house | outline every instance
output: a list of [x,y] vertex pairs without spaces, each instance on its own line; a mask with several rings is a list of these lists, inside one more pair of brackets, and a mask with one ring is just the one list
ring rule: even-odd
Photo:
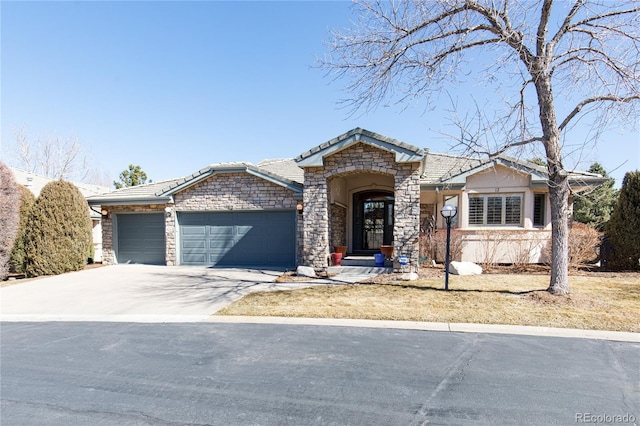
[[[174,265],[244,266],[293,267],[300,264],[324,269],[335,246],[346,246],[349,253],[365,255],[379,252],[381,245],[393,246],[395,255],[407,255],[413,268],[419,263],[419,239],[421,227],[444,227],[438,213],[444,204],[457,204],[458,211],[456,227],[462,238],[462,260],[481,261],[488,256],[488,242],[509,241],[501,247],[492,247],[493,261],[512,263],[514,246],[526,247],[526,262],[543,262],[545,244],[549,239],[551,226],[545,167],[506,157],[480,160],[435,153],[360,128],[356,128],[309,150],[294,159],[266,160],[255,165],[247,163],[228,163],[211,165],[187,177],[126,188],[88,198],[90,205],[101,205],[103,224],[103,261],[107,263],[144,263]],[[575,172],[570,175],[573,191],[599,185],[604,179],[595,174]]]
[[[48,183],[54,180],[49,178],[37,175],[33,173],[24,171],[18,168],[10,167],[15,179],[16,183],[24,186],[31,191],[37,199],[43,187]],[[102,230],[101,223],[102,217],[97,210],[89,209],[90,216],[92,221],[92,235],[94,250],[94,261],[98,262],[102,261]],[[72,183],[77,187],[85,198],[110,191],[111,189],[103,186],[83,183],[76,183]]]

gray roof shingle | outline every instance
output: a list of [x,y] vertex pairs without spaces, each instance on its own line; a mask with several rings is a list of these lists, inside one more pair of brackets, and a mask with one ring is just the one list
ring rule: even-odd
[[265,170],[279,176],[281,176],[295,182],[304,183],[304,170],[298,166],[293,158],[288,158],[286,159],[267,159],[262,161],[257,164],[258,168]]
[[482,162],[478,159],[473,158],[427,152],[425,160],[424,171],[421,180],[424,183],[440,183],[451,177],[465,172],[480,165]]
[[[44,186],[48,183],[55,180],[50,178],[45,177],[13,167],[9,167],[13,174],[14,178],[17,183],[26,187],[37,197]],[[87,197],[98,194],[109,192],[111,189],[108,187],[98,185],[83,183],[71,182],[79,189],[83,196]]]
[[300,174],[290,166],[293,160],[277,160],[283,164],[269,164],[264,168],[246,162],[224,163],[214,164],[204,168],[195,173],[184,177],[145,184],[121,189],[88,198],[89,203],[94,204],[143,203],[165,203],[171,200],[172,194],[192,185],[217,173],[247,172],[255,174],[298,192],[302,192],[302,183],[273,171],[278,170],[293,175],[296,179],[300,179]]
[[300,162],[308,158],[321,151],[325,150],[350,138],[359,135],[386,143],[419,156],[423,155],[424,151],[420,148],[380,134],[360,128],[355,128],[341,135],[331,139],[303,153],[294,159],[296,162]]

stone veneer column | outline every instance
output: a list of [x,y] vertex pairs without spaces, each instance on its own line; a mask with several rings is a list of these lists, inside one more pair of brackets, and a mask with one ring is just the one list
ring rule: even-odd
[[328,198],[327,181],[325,177],[323,168],[319,167],[305,168],[305,179],[303,197],[304,215],[304,235],[303,264],[318,269],[323,269],[328,267],[328,245],[329,241],[328,222]]
[[398,165],[397,173],[395,177],[395,196],[394,245],[394,256],[405,255],[409,256],[412,271],[417,271],[419,259],[419,239],[420,217],[420,174],[419,163],[406,164]]
[[167,266],[173,266],[177,265],[176,252],[176,213],[174,205],[167,205],[171,209],[168,215],[165,212],[165,261]]
[[110,213],[107,218],[103,217],[101,221],[102,235],[102,263],[105,264],[111,265],[115,263],[115,257],[113,243],[113,226],[112,213]]

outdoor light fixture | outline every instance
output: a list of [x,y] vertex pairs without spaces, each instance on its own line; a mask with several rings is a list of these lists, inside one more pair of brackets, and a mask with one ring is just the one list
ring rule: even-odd
[[108,210],[107,210],[103,208],[102,210],[101,208],[101,214],[103,218],[107,218],[108,216]]
[[167,206],[167,208],[166,206],[164,210],[165,212],[165,217],[169,218],[170,216],[171,218],[171,207]]
[[302,201],[299,201],[297,204],[296,209],[299,215],[303,213],[303,205]]
[[451,223],[452,219],[456,216],[457,212],[457,207],[449,204],[443,206],[441,210],[441,214],[445,220],[447,225],[446,249],[445,270],[445,290],[448,290],[449,273],[450,251],[450,239]]

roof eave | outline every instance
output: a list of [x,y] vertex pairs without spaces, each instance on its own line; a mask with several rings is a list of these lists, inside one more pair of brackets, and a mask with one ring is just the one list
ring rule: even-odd
[[455,182],[457,183],[447,182],[439,182],[435,183],[429,182],[431,183],[420,183],[420,191],[447,191],[451,190],[455,191],[464,189],[467,183],[463,183]]
[[401,163],[421,162],[425,158],[425,153],[423,150],[362,129],[357,128],[343,135],[324,143],[313,149],[302,154],[294,159],[299,167],[319,167],[324,165],[324,158],[347,148],[352,145],[361,142],[394,153],[396,162]]
[[99,206],[122,205],[136,205],[159,204],[164,204],[171,203],[174,199],[170,196],[149,196],[145,197],[93,197],[87,200],[90,206]]
[[174,187],[166,188],[156,194],[160,196],[169,196],[186,189],[212,176],[225,174],[238,173],[247,173],[288,189],[296,193],[302,193],[302,185],[296,182],[286,179],[277,177],[269,173],[262,171],[255,167],[248,165],[242,166],[225,166],[211,167],[201,170],[200,173]]

